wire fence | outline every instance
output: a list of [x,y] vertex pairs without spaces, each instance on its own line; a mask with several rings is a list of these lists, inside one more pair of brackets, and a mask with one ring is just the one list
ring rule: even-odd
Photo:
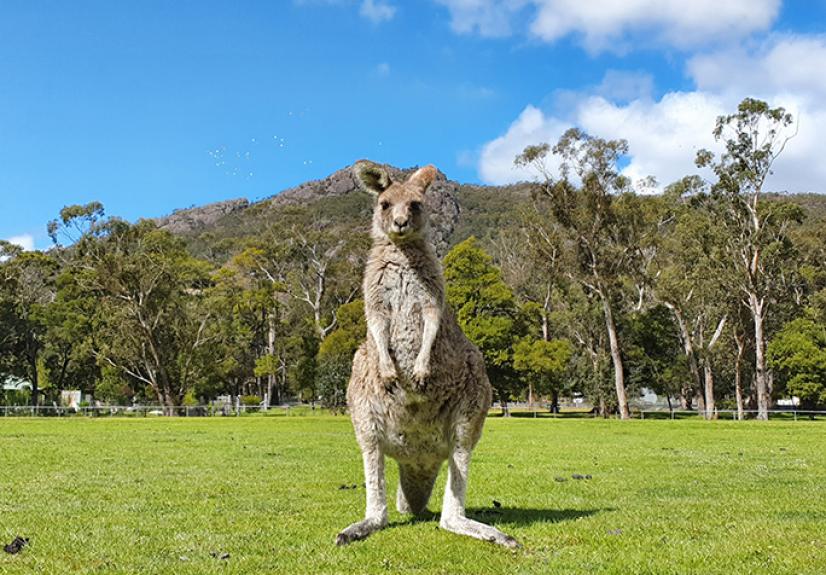
[[[53,406],[0,406],[0,418],[13,417],[125,417],[140,418],[163,417],[235,417],[253,415],[272,417],[306,416],[332,412],[328,408],[304,404],[271,406],[232,404],[164,407],[150,405],[142,406],[81,406],[75,407]],[[552,410],[549,404],[508,404],[504,411],[500,405],[491,406],[490,416],[497,416],[566,419],[601,418],[597,410],[586,406],[568,407]],[[646,420],[714,419],[725,420],[756,419],[758,410],[745,410],[719,409],[709,414],[705,411],[655,408],[632,408],[631,418]],[[794,408],[768,410],[769,419],[780,420],[826,420],[826,410],[802,410]],[[344,409],[336,409],[333,413],[342,414]],[[618,417],[614,413],[611,418]]]
[[138,418],[161,417],[229,417],[256,414],[285,417],[292,416],[303,416],[327,412],[320,407],[308,405],[288,405],[264,407],[257,405],[201,405],[168,407],[148,405],[144,406],[86,406],[70,407],[69,406],[0,406],[0,418],[5,417],[127,417]]
[[[663,407],[646,408],[639,406],[631,407],[630,413],[632,419],[662,420],[667,419],[674,420],[687,419],[738,420],[756,419],[759,411],[751,409],[739,411],[735,409],[716,409],[712,411],[684,409],[671,409]],[[596,409],[589,407],[562,407],[554,411],[549,404],[535,404],[515,403],[509,405],[504,409],[498,405],[492,408],[492,413],[514,417],[551,418],[599,418],[603,416]],[[826,410],[806,410],[793,407],[768,410],[768,418],[782,420],[826,420]],[[612,413],[607,418],[619,418],[618,414]]]

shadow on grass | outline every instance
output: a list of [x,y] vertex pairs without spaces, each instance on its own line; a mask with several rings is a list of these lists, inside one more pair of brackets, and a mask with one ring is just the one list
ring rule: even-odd
[[467,516],[476,520],[488,523],[492,522],[519,525],[530,525],[536,523],[555,523],[569,521],[592,516],[604,511],[613,511],[613,509],[546,509],[524,508],[512,508],[503,507],[499,508],[467,508]]
[[[602,512],[614,511],[614,509],[545,509],[523,508],[502,508],[467,508],[466,513],[469,518],[486,523],[508,524],[525,526],[537,523],[556,523],[574,520],[595,515]],[[388,527],[394,527],[432,521],[439,521],[440,513],[429,512],[420,516],[414,516],[398,521],[392,521]]]

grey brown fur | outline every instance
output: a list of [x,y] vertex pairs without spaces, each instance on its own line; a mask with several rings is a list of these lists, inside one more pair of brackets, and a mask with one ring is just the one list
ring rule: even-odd
[[340,545],[364,538],[388,525],[384,467],[385,455],[397,460],[401,479],[395,502],[400,513],[424,513],[442,462],[448,461],[448,476],[440,522],[442,529],[512,547],[518,546],[516,540],[493,527],[465,517],[465,497],[471,453],[481,435],[492,394],[481,354],[462,332],[445,302],[444,283],[440,264],[427,238],[427,215],[423,197],[438,172],[433,166],[422,167],[404,182],[394,182],[380,165],[362,160],[353,167],[355,179],[365,189],[376,196],[372,230],[373,244],[365,270],[364,291],[368,336],[355,355],[347,397],[356,437],[363,454],[367,501],[365,518],[340,532],[335,542]]

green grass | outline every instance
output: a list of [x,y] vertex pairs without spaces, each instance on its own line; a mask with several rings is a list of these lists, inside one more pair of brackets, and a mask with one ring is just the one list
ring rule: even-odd
[[[414,522],[391,511],[391,528],[343,549],[332,545],[336,531],[361,517],[364,504],[360,458],[348,419],[340,417],[170,419],[0,419],[0,537],[6,544],[18,534],[32,539],[21,555],[0,554],[0,573],[132,573],[139,574],[282,573],[567,573],[724,573],[826,573],[826,425],[808,422],[640,421],[490,419],[472,465],[468,504],[471,516],[493,523],[522,541],[524,549],[514,552],[438,530],[436,520]],[[430,509],[438,510],[444,483],[442,475]],[[388,465],[391,500],[395,492],[396,467]],[[572,473],[592,474],[592,480],[572,480]],[[212,552],[231,554],[227,560],[213,558]],[[358,484],[355,490],[339,490],[341,484]],[[494,498],[503,506],[493,510]]]

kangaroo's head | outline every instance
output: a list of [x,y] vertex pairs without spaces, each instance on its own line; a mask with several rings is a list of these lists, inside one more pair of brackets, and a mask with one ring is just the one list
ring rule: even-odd
[[355,179],[361,188],[375,196],[373,223],[373,237],[386,237],[395,243],[402,243],[421,238],[425,235],[428,215],[425,205],[425,193],[436,177],[437,171],[434,166],[428,165],[416,171],[404,182],[393,182],[384,167],[369,161],[363,160],[356,163],[353,168]]

